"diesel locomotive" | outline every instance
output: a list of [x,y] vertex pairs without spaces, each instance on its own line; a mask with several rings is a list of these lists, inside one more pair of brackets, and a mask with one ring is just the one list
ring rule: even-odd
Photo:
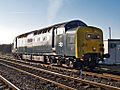
[[99,62],[99,61],[103,61],[104,55],[103,35],[103,33],[101,29],[91,26],[86,25],[85,23],[79,20],[72,20],[72,21],[56,24],[42,29],[36,30],[26,33],[19,35],[14,39],[12,52],[14,56],[20,59],[25,59],[25,57],[29,56],[29,60],[30,58],[32,60],[34,56],[41,56],[45,58],[43,59],[45,63],[49,62],[50,63],[56,63],[59,65],[65,64],[70,67],[79,68],[86,67],[90,68],[94,68]]

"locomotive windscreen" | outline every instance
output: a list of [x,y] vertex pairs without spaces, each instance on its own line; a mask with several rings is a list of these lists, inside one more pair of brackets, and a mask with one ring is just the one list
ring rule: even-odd
[[100,35],[98,34],[87,34],[86,38],[89,39],[100,39]]
[[88,26],[83,22],[78,20],[73,20],[75,21],[68,22],[65,26],[66,31],[70,29],[75,28],[79,26],[86,26],[84,27]]

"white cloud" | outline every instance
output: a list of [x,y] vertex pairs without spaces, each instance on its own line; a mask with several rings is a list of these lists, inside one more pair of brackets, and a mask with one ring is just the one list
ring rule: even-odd
[[28,12],[20,11],[17,11],[13,12],[9,12],[7,13],[16,14],[40,14],[40,12]]
[[50,25],[56,16],[60,8],[61,8],[63,4],[63,0],[49,0],[48,13],[48,22]]

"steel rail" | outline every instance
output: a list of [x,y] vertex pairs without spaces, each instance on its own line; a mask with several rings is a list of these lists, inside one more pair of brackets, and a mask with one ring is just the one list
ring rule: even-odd
[[[91,72],[85,71],[83,71],[82,75],[83,73],[83,75],[87,75],[101,78],[110,79],[118,81],[120,81],[120,76],[116,75],[109,74],[105,73],[101,74]],[[67,71],[71,72],[70,71],[74,73],[79,71],[74,69],[73,70],[60,67],[53,67],[55,66],[41,64],[41,66],[48,67],[55,69],[66,71]],[[24,61],[17,60],[17,61],[24,62]],[[13,60],[12,59],[12,61],[13,61]]]
[[120,81],[120,76],[116,75],[109,74],[105,73],[101,74],[90,72],[84,71],[83,74],[86,75],[94,76],[102,78],[111,79],[113,80]]
[[4,82],[10,89],[11,90],[11,89],[14,90],[21,90],[13,84],[2,76],[0,74],[0,80]]
[[[108,90],[120,90],[120,88],[117,87],[111,86],[110,85],[106,85],[106,84],[98,83],[93,81],[89,81],[89,80],[84,80],[80,78],[75,78],[70,76],[67,76],[62,74],[56,73],[56,72],[51,72],[52,71],[44,70],[44,69],[37,68],[32,66],[29,66],[24,64],[19,64],[14,62],[7,61],[7,62],[10,62],[10,63],[17,64],[17,65],[20,65],[24,67],[26,67],[31,69],[37,70],[42,72],[49,73],[54,75],[60,76],[68,79],[74,80],[81,83],[82,82],[96,87],[96,86],[100,88],[103,88]],[[5,60],[6,61],[6,60]]]
[[26,71],[19,69],[15,67],[13,67],[9,65],[1,63],[0,64],[1,64],[5,66],[13,69],[26,74],[32,76],[41,80],[49,82],[55,84],[57,86],[66,90],[78,90],[73,88],[72,88],[63,84],[57,83],[59,82],[52,81],[48,79],[41,77]]

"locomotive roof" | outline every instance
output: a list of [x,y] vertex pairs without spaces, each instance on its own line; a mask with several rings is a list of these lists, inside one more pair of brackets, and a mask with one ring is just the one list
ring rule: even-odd
[[74,22],[78,22],[82,24],[81,27],[82,25],[87,26],[85,23],[79,20],[73,20],[71,21],[66,22],[53,25],[52,25],[48,27],[36,30],[22,34],[17,36],[17,38],[27,37],[28,35],[33,33],[34,35],[47,32],[48,31],[52,28],[63,27],[67,26],[68,24]]

